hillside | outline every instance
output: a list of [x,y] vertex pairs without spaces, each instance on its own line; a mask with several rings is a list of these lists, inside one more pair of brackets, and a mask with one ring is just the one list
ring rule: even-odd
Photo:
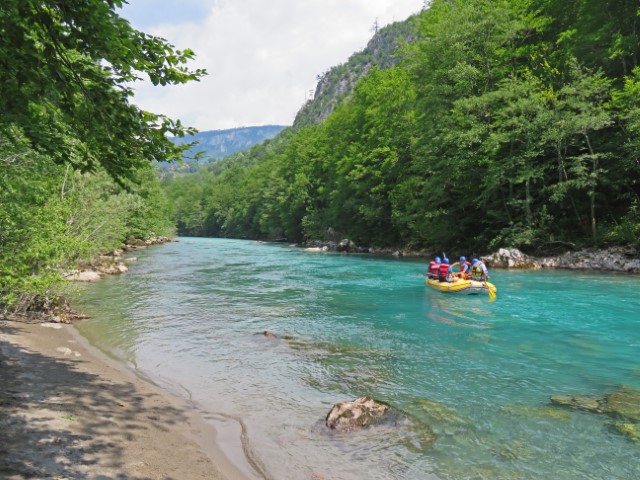
[[173,202],[179,230],[184,234],[302,241],[306,239],[350,239],[360,245],[403,246],[431,251],[485,251],[501,247],[516,247],[525,252],[547,254],[557,249],[640,244],[640,111],[638,107],[640,40],[636,5],[618,4],[610,17],[600,17],[596,5],[552,0],[538,9],[527,3],[435,0],[419,17],[416,39],[401,49],[401,61],[387,49],[411,32],[411,25],[395,25],[396,40],[389,40],[383,28],[364,51],[322,76],[314,100],[302,109],[292,127],[273,140],[171,185],[168,193]]
[[185,160],[192,159],[197,152],[203,152],[199,162],[204,163],[217,160],[253,146],[275,136],[286,127],[278,125],[266,125],[262,126],[244,127],[222,130],[201,131],[192,136],[187,136],[180,138],[173,138],[172,141],[179,145],[195,141],[199,143],[185,152]]
[[373,66],[382,69],[391,68],[401,60],[396,54],[400,47],[407,42],[411,42],[417,40],[417,28],[419,15],[415,15],[403,21],[396,22],[382,28],[374,34],[364,50],[353,54],[345,63],[334,67],[318,76],[318,82],[313,99],[309,100],[298,113],[294,121],[294,127],[301,127],[323,122],[342,100],[350,95],[358,81],[367,75]]

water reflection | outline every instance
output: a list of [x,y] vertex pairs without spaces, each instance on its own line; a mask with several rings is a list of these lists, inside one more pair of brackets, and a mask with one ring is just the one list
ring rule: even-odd
[[427,318],[436,323],[457,327],[463,327],[481,329],[489,329],[494,327],[490,320],[495,316],[493,312],[486,307],[486,299],[469,298],[469,296],[459,297],[444,294],[438,295],[431,292],[427,292],[429,296],[429,304],[430,308],[427,314]]

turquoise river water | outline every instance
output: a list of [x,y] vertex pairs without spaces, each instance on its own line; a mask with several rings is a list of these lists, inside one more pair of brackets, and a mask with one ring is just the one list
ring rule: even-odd
[[[559,394],[605,395],[624,385],[640,390],[640,277],[600,273],[490,271],[499,293],[495,302],[484,296],[447,296],[424,287],[424,261],[312,252],[286,245],[236,240],[183,238],[179,241],[137,253],[139,260],[128,274],[107,279],[81,289],[79,307],[93,318],[78,325],[82,334],[101,349],[133,366],[160,384],[191,399],[208,413],[241,419],[246,429],[247,449],[265,478],[276,479],[633,479],[640,479],[640,445],[617,432],[610,417],[551,406],[549,396]],[[349,434],[332,434],[323,426],[324,417],[335,402],[370,395],[405,412],[396,422]],[[267,329],[281,338],[272,339],[260,334]]]

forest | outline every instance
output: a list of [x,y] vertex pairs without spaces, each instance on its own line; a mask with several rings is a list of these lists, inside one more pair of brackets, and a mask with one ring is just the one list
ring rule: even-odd
[[[139,109],[133,101],[133,83],[145,77],[157,86],[197,81],[208,72],[187,65],[196,55],[190,50],[178,50],[165,40],[137,31],[116,13],[122,0],[4,0],[0,12],[0,311],[30,308],[37,299],[56,297],[64,272],[131,239],[172,234],[249,238],[291,241],[349,238],[362,245],[414,247],[433,251],[482,251],[511,246],[538,253],[585,246],[640,245],[640,9],[636,0],[435,0],[406,24],[393,26],[405,40],[394,58],[354,72],[343,66],[326,73],[324,80],[341,82],[341,75],[360,80],[338,100],[324,119],[307,104],[304,118],[269,141],[187,175],[159,176],[157,161],[176,161],[191,144],[176,145],[169,137],[182,137],[195,131],[165,116]],[[369,62],[375,54],[354,54]]]
[[335,240],[348,237],[360,245],[413,247],[434,251],[486,251],[502,247],[517,247],[529,252],[546,253],[586,246],[640,245],[640,6],[634,0],[433,0],[415,22],[415,41],[405,43],[389,68],[372,68],[324,121],[291,127],[274,139],[191,174],[163,179],[163,187],[172,201],[178,232],[184,235],[271,239],[299,242],[308,239]]
[[155,161],[177,159],[189,145],[175,146],[167,136],[182,136],[194,131],[164,116],[141,110],[132,103],[132,83],[146,75],[154,84],[165,85],[196,81],[207,72],[187,68],[186,63],[194,58],[194,52],[177,50],[163,39],[137,31],[115,12],[124,2],[117,0],[3,0],[0,10],[0,313],[28,311],[57,301],[65,272],[101,253],[121,247],[126,240],[173,234],[174,226],[170,204],[157,176]]

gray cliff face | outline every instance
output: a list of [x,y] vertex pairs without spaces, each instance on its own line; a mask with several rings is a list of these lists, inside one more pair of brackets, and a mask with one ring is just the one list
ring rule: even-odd
[[375,66],[381,69],[389,68],[397,64],[401,59],[396,55],[404,42],[410,42],[416,40],[417,15],[402,22],[397,22],[381,29],[375,33],[363,51],[352,55],[346,63],[332,68],[320,76],[313,99],[307,102],[298,113],[294,121],[294,127],[301,127],[321,123],[336,107],[341,101],[349,96],[360,79],[367,75],[371,68]]

